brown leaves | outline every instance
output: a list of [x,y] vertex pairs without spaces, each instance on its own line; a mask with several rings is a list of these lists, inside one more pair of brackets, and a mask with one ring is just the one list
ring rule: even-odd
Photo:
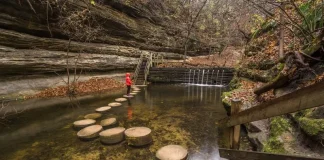
[[[120,82],[110,78],[92,78],[89,80],[81,82],[77,82],[76,84],[72,84],[69,89],[73,89],[75,90],[77,95],[83,95],[93,93],[103,92],[116,89],[121,88],[125,85],[124,84]],[[67,96],[68,86],[58,86],[58,87],[46,89],[34,95],[27,97],[28,99],[31,98],[41,98],[54,97]]]

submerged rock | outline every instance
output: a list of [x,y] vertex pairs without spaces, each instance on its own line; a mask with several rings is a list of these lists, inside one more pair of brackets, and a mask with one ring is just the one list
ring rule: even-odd
[[118,98],[114,100],[117,102],[124,102],[128,100],[125,98]]
[[188,153],[187,149],[179,145],[168,145],[159,149],[156,154],[156,157],[161,160],[183,160],[187,158]]
[[97,110],[95,111],[100,113],[109,111],[111,108],[112,107],[106,106],[105,107],[101,107],[96,109]]
[[107,144],[113,144],[118,143],[124,140],[124,134],[125,128],[121,127],[115,127],[117,128],[113,128],[105,130],[99,133],[101,142]]
[[121,103],[115,102],[111,102],[113,103],[109,103],[108,106],[113,107],[117,107],[123,105]]
[[91,125],[95,124],[96,121],[92,119],[85,119],[83,120],[79,120],[74,122],[73,124],[76,129],[79,129],[87,127]]
[[132,127],[134,128],[130,128],[125,131],[126,139],[128,143],[128,145],[137,146],[143,146],[149,144],[153,141],[151,133],[151,129],[150,129],[146,127]]
[[87,127],[81,130],[77,133],[77,136],[82,139],[90,139],[95,138],[99,136],[99,132],[102,131],[103,127],[100,125],[93,125],[88,127]]
[[101,117],[103,115],[99,113],[90,113],[92,114],[88,114],[83,117],[86,119],[97,119]]
[[109,119],[105,119],[101,121],[100,125],[104,127],[105,128],[112,128],[115,124],[116,126],[117,122],[116,118],[107,118]]

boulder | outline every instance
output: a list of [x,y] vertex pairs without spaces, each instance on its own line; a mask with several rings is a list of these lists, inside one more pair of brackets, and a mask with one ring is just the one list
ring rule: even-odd
[[118,143],[124,140],[124,134],[125,128],[121,127],[115,127],[117,128],[113,128],[105,130],[99,133],[101,142],[105,144],[113,144]]

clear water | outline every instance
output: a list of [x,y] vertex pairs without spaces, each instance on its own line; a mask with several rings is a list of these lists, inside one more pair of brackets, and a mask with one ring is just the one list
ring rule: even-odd
[[114,108],[108,113],[104,115],[101,119],[109,117],[116,117],[119,122],[119,126],[127,128],[134,126],[145,126],[151,128],[154,142],[150,145],[139,148],[128,146],[125,141],[115,145],[104,145],[100,143],[99,139],[85,142],[78,139],[72,125],[74,121],[82,119],[85,114],[93,113],[96,108],[106,105],[111,102],[116,98],[121,96],[121,93],[112,95],[108,98],[100,98],[86,103],[82,102],[80,107],[76,108],[72,108],[64,105],[34,109],[20,114],[17,118],[11,119],[7,127],[0,127],[0,159],[47,159],[85,159],[134,160],[145,160],[154,159],[156,151],[163,146],[170,144],[179,144],[189,149],[189,155],[188,159],[196,160],[205,159],[219,159],[218,149],[219,145],[223,144],[219,131],[215,125],[215,122],[220,119],[226,117],[226,112],[221,103],[221,97],[222,88],[213,86],[197,86],[181,84],[181,85],[151,85],[146,88],[142,88],[141,92],[120,107]]

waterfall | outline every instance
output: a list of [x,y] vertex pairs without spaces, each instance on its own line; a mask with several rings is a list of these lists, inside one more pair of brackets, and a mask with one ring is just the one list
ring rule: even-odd
[[193,79],[193,83],[194,85],[195,75],[195,71],[194,69]]
[[207,86],[208,82],[209,70],[207,70],[207,76],[206,83],[205,83]]
[[191,69],[190,68],[189,74],[188,83],[190,84],[191,73]]
[[216,82],[216,86],[217,84],[218,78],[219,70],[217,70]]
[[222,70],[221,83],[222,86],[223,76],[224,70]]
[[205,70],[203,69],[202,77],[201,81],[201,85],[202,83],[203,85],[204,75]]
[[197,84],[199,84],[199,82],[200,70],[199,70],[197,78],[199,78],[197,80]]
[[[212,71],[211,80],[212,80],[214,72],[214,70]],[[212,83],[211,82],[211,84],[212,84]]]

